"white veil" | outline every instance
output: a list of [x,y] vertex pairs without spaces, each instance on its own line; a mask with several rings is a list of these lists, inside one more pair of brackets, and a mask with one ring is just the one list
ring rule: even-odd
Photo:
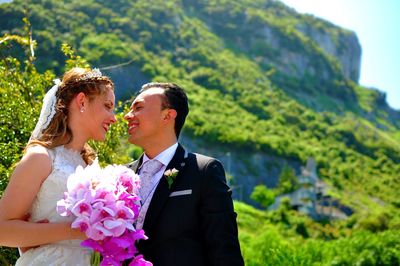
[[58,78],[54,80],[55,85],[47,92],[43,100],[43,103],[39,118],[34,130],[33,131],[31,135],[30,140],[38,139],[42,134],[43,130],[47,128],[49,125],[56,112],[56,100],[57,102],[56,95],[57,91],[61,82]]

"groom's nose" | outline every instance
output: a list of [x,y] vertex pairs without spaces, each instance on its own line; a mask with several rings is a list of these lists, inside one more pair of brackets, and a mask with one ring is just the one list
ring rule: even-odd
[[130,120],[128,119],[131,119],[134,115],[132,110],[129,111],[129,112],[124,115],[124,119],[128,121]]

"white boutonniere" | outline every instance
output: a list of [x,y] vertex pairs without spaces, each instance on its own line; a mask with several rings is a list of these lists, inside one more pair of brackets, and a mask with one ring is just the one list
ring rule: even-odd
[[169,189],[170,189],[175,179],[179,172],[176,168],[172,168],[174,169],[170,169],[166,171],[165,172],[164,174],[167,180]]

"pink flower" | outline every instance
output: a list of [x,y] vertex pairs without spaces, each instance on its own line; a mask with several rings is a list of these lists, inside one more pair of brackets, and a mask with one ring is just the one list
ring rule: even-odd
[[89,238],[80,243],[82,247],[85,247],[92,248],[94,251],[102,253],[104,252],[104,247],[100,244],[103,242],[99,242],[94,240],[90,238]]
[[110,165],[103,169],[99,165],[96,160],[92,165],[85,167],[87,168],[78,167],[75,173],[68,178],[67,185],[68,190],[65,194],[64,198],[57,203],[57,212],[63,216],[76,216],[71,226],[73,228],[78,228],[87,235],[88,239],[82,242],[82,246],[89,247],[101,254],[103,258],[100,265],[120,265],[125,259],[133,259],[130,265],[147,266],[152,264],[144,260],[142,256],[138,254],[135,244],[140,239],[147,239],[143,230],[136,230],[133,225],[137,218],[140,210],[140,200],[139,195],[140,181],[140,177],[127,167],[123,166]]
[[118,220],[112,219],[114,220],[109,219],[104,221],[104,226],[107,230],[111,232],[112,236],[118,237],[122,235],[126,230],[127,229],[131,230],[135,230],[135,229],[132,224],[122,219],[116,219]]
[[131,220],[133,219],[135,215],[133,210],[132,210],[126,206],[124,201],[117,201],[116,204],[115,208],[116,212],[116,217],[118,218],[122,218],[127,220]]
[[78,217],[83,216],[88,216],[91,214],[92,210],[92,206],[90,205],[90,201],[85,200],[87,199],[83,199],[79,201],[71,208],[72,215],[73,214]]
[[64,200],[57,201],[56,209],[57,213],[58,213],[62,216],[69,216],[71,215],[70,206],[71,205],[69,201],[67,199],[68,196],[66,192],[65,191]]
[[142,255],[139,255],[137,256],[133,259],[129,265],[130,266],[150,266],[154,265],[150,262],[145,260]]
[[81,232],[88,232],[86,231],[90,230],[91,225],[88,217],[77,217],[79,218],[75,219],[71,225],[72,228],[79,228]]
[[112,234],[112,232],[106,229],[101,221],[95,223],[88,229],[91,229],[85,232],[88,237],[89,238],[90,238],[97,241],[100,240],[104,240],[107,236],[111,236]]

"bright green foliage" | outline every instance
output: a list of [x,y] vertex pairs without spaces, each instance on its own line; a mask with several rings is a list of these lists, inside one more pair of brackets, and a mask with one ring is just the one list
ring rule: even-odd
[[250,197],[261,205],[262,207],[267,208],[272,204],[275,202],[275,196],[276,196],[274,192],[266,187],[265,185],[261,184],[256,186],[255,186],[253,191]]
[[73,69],[71,68],[76,67],[89,68],[90,67],[86,59],[83,58],[75,53],[70,45],[66,43],[61,44],[61,48],[62,52],[69,58],[66,61],[66,69]]
[[[22,20],[25,15],[22,7],[29,5],[33,35],[38,43],[34,68],[28,64],[21,65],[13,59],[3,59],[11,54],[22,62],[30,55],[28,50],[9,45],[14,39],[0,44],[1,67],[0,72],[1,105],[0,110],[1,153],[5,155],[0,167],[0,190],[4,189],[13,164],[20,158],[22,150],[36,121],[43,92],[50,87],[52,78],[73,66],[86,64],[84,57],[91,64],[98,66],[130,62],[150,80],[175,82],[186,88],[190,101],[190,112],[184,130],[191,137],[202,140],[211,147],[216,143],[248,153],[259,152],[304,164],[310,156],[316,160],[319,175],[329,186],[329,193],[356,212],[345,224],[315,224],[284,207],[270,214],[244,207],[239,209],[240,236],[247,265],[286,265],[392,265],[386,261],[396,262],[398,254],[390,248],[392,236],[398,236],[400,202],[398,198],[400,165],[400,126],[398,113],[386,107],[383,96],[376,91],[366,89],[343,77],[339,61],[328,54],[299,28],[319,31],[333,38],[337,47],[347,50],[343,38],[350,33],[329,23],[309,16],[296,14],[278,1],[250,0],[213,0],[97,1],[82,0],[60,1],[52,0],[27,2],[15,0],[11,3],[0,5],[0,30],[10,36],[27,32]],[[126,161],[127,155],[137,157],[142,150],[126,143],[123,122],[111,129],[106,142],[93,144],[98,149],[100,160],[105,163]],[[290,75],[276,67],[283,50],[305,55],[317,73],[304,72],[301,76]],[[269,46],[263,39],[262,31],[267,25],[283,49]],[[364,246],[367,251],[362,251],[362,241],[368,242],[367,236],[387,249]],[[25,88],[37,92],[32,103],[24,98]],[[350,236],[351,232],[363,229],[378,232],[377,236],[365,232]],[[347,244],[353,255],[333,249],[334,244],[347,251]],[[290,191],[296,182],[289,182],[284,191]],[[74,56],[71,46],[83,57]],[[71,43],[60,51],[63,42]],[[375,261],[369,259],[372,254],[376,254]],[[327,238],[333,242],[323,242]]]
[[0,61],[0,139],[1,154],[0,165],[0,191],[4,190],[14,165],[21,157],[23,149],[27,143],[35,125],[40,111],[41,104],[40,104],[45,88],[49,87],[54,76],[49,72],[42,75],[37,72],[30,64],[23,68],[19,62],[11,57]]
[[290,166],[286,165],[283,168],[281,173],[279,177],[279,183],[277,188],[278,194],[283,194],[292,192],[299,188],[298,178],[297,177],[294,172],[294,171]]
[[[261,265],[282,266],[293,265],[291,266],[303,265],[307,266],[316,265],[320,266],[337,265],[383,265],[388,266],[400,264],[400,231],[396,230],[389,230],[384,232],[376,233],[365,231],[355,231],[353,234],[326,241],[322,238],[305,238],[297,229],[302,222],[312,231],[313,226],[318,226],[306,218],[303,218],[294,212],[290,211],[285,211],[288,223],[276,223],[275,215],[282,211],[273,212],[269,214],[255,209],[243,203],[235,202],[235,209],[238,213],[239,237],[242,251],[246,265],[261,266]],[[327,224],[324,230],[328,230],[329,226]]]
[[[38,43],[37,53],[36,65],[39,70],[55,69],[57,73],[64,71],[65,56],[59,49],[63,40],[69,43],[91,63],[97,65],[130,62],[148,78],[157,81],[174,81],[188,90],[191,110],[184,131],[193,137],[202,139],[208,143],[222,143],[247,152],[258,151],[303,163],[310,157],[316,158],[319,176],[331,185],[331,193],[339,194],[342,190],[351,195],[342,199],[355,210],[364,210],[357,200],[362,197],[367,205],[373,205],[376,198],[392,206],[399,206],[399,200],[394,196],[400,188],[398,177],[400,170],[400,144],[398,115],[385,107],[381,94],[368,90],[343,77],[339,64],[298,27],[321,32],[333,38],[337,47],[347,50],[344,38],[350,33],[328,23],[309,16],[299,15],[276,1],[249,1],[245,0],[225,1],[170,0],[166,1],[97,1],[77,0],[62,2],[51,0],[29,3],[30,17]],[[312,67],[318,71],[314,74],[308,73],[300,77],[289,76],[274,65],[279,63],[279,54],[282,49],[306,55]],[[17,18],[22,17],[22,1],[16,0],[9,4],[0,6],[0,28],[8,33],[23,31],[23,24],[17,22]],[[267,47],[260,32],[267,25],[283,49]]]

